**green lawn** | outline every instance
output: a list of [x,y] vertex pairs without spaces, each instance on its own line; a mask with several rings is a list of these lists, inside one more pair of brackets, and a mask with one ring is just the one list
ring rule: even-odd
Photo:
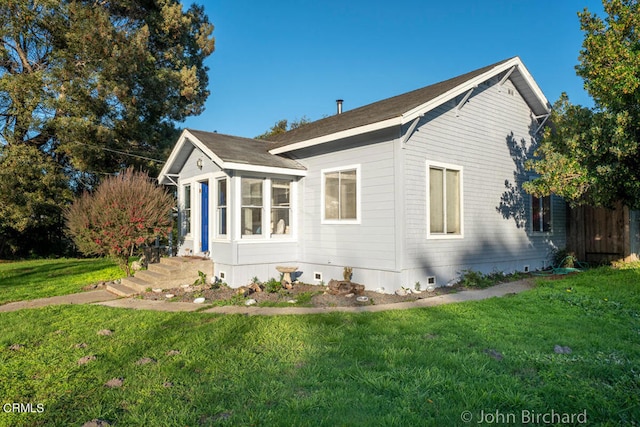
[[38,260],[0,263],[0,304],[15,301],[33,299],[80,292],[83,286],[102,281],[107,281],[123,277],[124,274],[112,260],[102,258],[100,259],[72,259]]
[[[0,314],[0,395],[5,402],[42,404],[42,413],[0,413],[0,425],[78,425],[95,418],[123,425],[193,426],[206,425],[314,426],[465,425],[460,417],[472,416],[471,425],[477,425],[484,412],[516,426],[538,415],[538,424],[545,424],[543,417],[586,414],[588,425],[632,425],[640,419],[640,269],[616,270],[605,268],[555,281],[541,281],[535,289],[515,296],[429,308],[373,313],[262,317],[209,315],[201,313],[166,313],[133,311],[96,306],[62,306]],[[121,388],[105,388],[106,381],[120,376],[125,379]],[[81,357],[95,354],[96,359],[83,366],[76,363]],[[572,348],[570,354],[555,354],[555,345]],[[96,334],[102,328],[114,331],[110,337]],[[143,357],[153,358],[156,363],[136,364]],[[10,350],[13,344],[22,344],[21,350]]]

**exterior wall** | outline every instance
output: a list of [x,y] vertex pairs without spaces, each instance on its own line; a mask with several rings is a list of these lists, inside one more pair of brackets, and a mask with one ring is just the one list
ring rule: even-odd
[[[500,89],[494,78],[493,83],[480,85],[456,115],[456,107],[460,99],[451,101],[428,113],[419,123],[416,131],[402,149],[404,156],[404,204],[405,230],[404,237],[403,286],[412,286],[419,280],[423,286],[429,277],[436,276],[436,284],[441,286],[456,279],[460,270],[471,269],[484,272],[524,270],[527,265],[532,270],[544,267],[551,249],[565,247],[565,203],[554,196],[552,203],[552,233],[532,233],[530,197],[521,190],[522,183],[530,178],[524,168],[524,160],[532,155],[535,141],[531,135],[536,126],[532,121],[531,110],[508,79]],[[447,239],[427,238],[427,161],[451,164],[463,168],[462,189],[463,233],[461,238]]]
[[[184,164],[179,174],[178,185],[179,229],[180,235],[178,245],[178,256],[191,255],[202,255],[200,238],[201,226],[201,201],[199,187],[199,183],[204,182],[209,182],[209,218],[212,218],[214,213],[213,209],[214,195],[213,180],[217,177],[225,175],[216,164],[211,161],[204,153],[195,147]],[[182,221],[182,211],[185,205],[183,189],[188,184],[192,185],[191,196],[191,233],[183,236]],[[202,159],[202,169],[198,168],[197,163],[198,159]],[[210,225],[209,238],[211,241],[212,234],[212,230]]]
[[[309,174],[302,179],[298,206],[300,230],[300,261],[304,261],[300,280],[313,284],[313,271],[322,272],[326,283],[331,279],[341,279],[343,267],[349,266],[354,268],[354,281],[360,280],[358,275],[367,271],[377,278],[367,286],[379,287],[377,276],[398,271],[396,244],[395,209],[396,193],[395,189],[394,140],[398,135],[398,130],[394,129],[347,140],[329,143],[296,152],[296,160],[307,168]],[[358,166],[360,175],[360,216],[355,224],[323,223],[322,218],[322,169]]]

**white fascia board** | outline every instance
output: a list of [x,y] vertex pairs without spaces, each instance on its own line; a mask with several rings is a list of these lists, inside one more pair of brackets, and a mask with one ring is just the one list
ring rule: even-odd
[[523,77],[536,96],[539,103],[549,112],[550,108],[548,101],[535,81],[522,62],[519,57],[515,57],[510,60],[466,82],[426,103],[419,106],[403,114],[402,119],[402,124],[408,123],[417,117],[423,115],[442,104],[468,91],[494,76],[510,69],[515,66],[520,72]]
[[224,165],[224,169],[228,169],[240,171],[258,172],[259,173],[274,174],[294,176],[307,176],[307,171],[305,170],[293,169],[276,167],[264,166],[241,163],[227,162]]
[[361,134],[383,129],[396,125],[401,125],[401,116],[370,124],[338,132],[307,140],[306,140],[269,150],[270,154],[279,154],[295,150],[306,148],[324,143],[333,141]]
[[183,146],[185,141],[183,137],[184,131],[183,132],[176,145],[173,149],[158,176],[158,181],[161,185],[165,183],[169,171],[171,167],[175,161],[178,154],[181,150]]
[[216,165],[222,169],[224,169],[224,161],[220,158],[212,151],[207,147],[197,138],[187,130],[183,131],[183,136],[189,140],[193,145],[199,149],[213,161]]
[[343,131],[338,132],[272,149],[268,152],[272,154],[279,154],[345,138],[397,125],[403,125],[412,121],[418,117],[423,115],[435,108],[452,99],[467,92],[471,89],[494,76],[506,71],[515,66],[520,72],[524,79],[531,89],[541,106],[548,112],[551,110],[550,104],[533,78],[524,65],[519,57],[515,57],[474,78],[427,102],[404,113],[401,116]]
[[517,57],[518,61],[518,68],[521,74],[546,111],[550,113],[552,109],[551,105],[544,94],[531,75],[524,64]]

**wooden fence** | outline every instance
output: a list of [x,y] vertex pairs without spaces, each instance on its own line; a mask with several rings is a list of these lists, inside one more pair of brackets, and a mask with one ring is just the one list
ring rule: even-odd
[[599,208],[584,206],[569,209],[567,229],[567,249],[575,254],[579,260],[593,264],[604,263],[617,259],[624,258],[630,255],[630,212],[628,208],[619,203],[613,209]]

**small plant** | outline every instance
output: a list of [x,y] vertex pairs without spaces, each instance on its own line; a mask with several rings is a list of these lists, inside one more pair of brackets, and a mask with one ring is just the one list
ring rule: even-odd
[[231,305],[244,305],[246,300],[246,298],[242,295],[244,294],[235,294],[228,300]]
[[271,293],[275,293],[282,289],[282,284],[274,278],[270,278],[267,282],[264,283],[265,289],[265,291]]
[[251,279],[251,283],[255,284],[259,284],[261,283],[257,276],[255,276]]
[[421,285],[419,281],[418,280],[415,284],[414,289],[419,292],[421,289]]
[[486,288],[495,283],[492,280],[482,273],[478,271],[474,271],[469,269],[460,272],[460,278],[458,282],[459,285],[472,288]]
[[199,278],[193,283],[193,286],[205,285],[206,283],[206,277],[207,277],[206,273],[202,272],[203,271],[198,271]]

